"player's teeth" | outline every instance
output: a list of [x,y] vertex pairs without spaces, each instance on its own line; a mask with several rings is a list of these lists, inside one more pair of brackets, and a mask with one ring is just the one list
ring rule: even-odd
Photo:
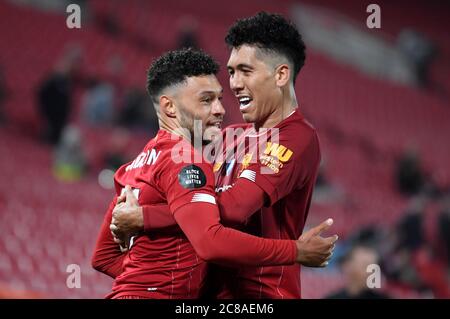
[[243,97],[239,99],[240,102],[240,106],[243,107],[247,106],[251,101],[252,100],[248,97]]

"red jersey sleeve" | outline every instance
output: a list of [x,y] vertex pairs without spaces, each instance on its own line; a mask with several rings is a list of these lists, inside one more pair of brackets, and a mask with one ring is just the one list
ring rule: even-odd
[[[315,130],[296,125],[283,129],[277,143],[267,143],[256,163],[251,164],[242,171],[234,186],[229,190],[220,193],[218,197],[221,219],[228,224],[232,225],[245,223],[252,214],[264,205],[269,206],[296,189],[301,189],[305,184],[316,176],[320,161],[320,151],[318,137]],[[153,229],[173,225],[173,221],[164,213],[163,209],[154,209],[154,213],[150,214],[150,206],[144,212],[144,223],[147,218],[146,229]]]
[[231,228],[225,227],[219,223],[219,214],[217,206],[211,203],[199,202],[186,204],[174,212],[174,217],[188,239],[199,256],[206,261],[232,266],[246,265],[253,266],[279,265],[292,264],[296,261],[297,251],[295,242],[291,240],[287,240],[265,239],[244,233]]
[[220,224],[219,210],[217,204],[214,189],[214,176],[211,164],[205,163],[176,163],[168,160],[160,173],[159,184],[162,192],[166,194],[168,205],[177,223],[188,239],[199,256],[208,261],[231,265],[269,265],[292,264],[296,259],[296,243],[291,240],[277,240],[260,238],[243,233],[233,229],[227,228]]
[[[245,223],[250,216],[264,205],[264,191],[258,186],[246,179],[241,179],[232,189],[216,194],[217,201],[220,211],[220,216],[222,223],[228,226],[233,226]],[[168,205],[144,205],[142,208],[144,231],[149,232],[156,231],[160,229],[170,227],[177,224],[172,214]]]
[[214,177],[211,164],[207,163],[200,163],[190,164],[183,163],[177,164],[173,163],[169,163],[163,171],[160,178],[159,183],[162,191],[166,196],[167,201],[169,208],[172,213],[182,206],[192,202],[200,202],[215,203]]
[[143,221],[144,227],[144,231],[152,231],[172,226],[177,225],[177,224],[170,210],[168,205],[164,205],[158,204],[160,205],[146,205],[142,206]]
[[157,176],[157,184],[161,193],[165,195],[168,205],[162,205],[158,204],[152,205],[143,205],[143,211],[144,231],[153,231],[158,229],[176,225],[175,221],[172,214],[182,206],[191,203],[201,202],[212,203],[216,203],[214,187],[215,180],[211,164],[205,161],[195,161],[187,162],[186,159],[194,159],[200,154],[194,154],[194,151],[187,151],[185,147],[183,150],[188,153],[183,155],[183,160],[180,164],[171,159],[173,158],[167,158]]
[[113,278],[121,274],[123,269],[122,265],[126,254],[122,252],[118,244],[114,242],[114,240],[110,230],[110,226],[112,218],[112,212],[116,204],[117,196],[116,196],[111,203],[105,215],[96,244],[91,261],[92,267],[98,271],[103,273]]

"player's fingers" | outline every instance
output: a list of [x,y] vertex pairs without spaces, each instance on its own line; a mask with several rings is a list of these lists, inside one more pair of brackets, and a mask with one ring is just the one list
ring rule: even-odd
[[325,241],[331,245],[335,245],[335,244],[339,237],[337,237],[339,236],[335,234],[335,235],[325,238],[324,239]]
[[124,202],[117,204],[114,208],[112,213],[112,217],[117,219],[121,214],[123,214],[126,209],[126,204],[127,203]]
[[111,231],[111,235],[112,235],[114,241],[117,242],[117,240],[120,240],[121,242],[121,240],[117,235],[115,232]]
[[112,213],[112,218],[116,218],[120,213],[122,209],[121,205],[123,205],[123,203],[119,203],[121,204],[116,205],[113,210]]
[[114,207],[113,211],[115,211],[122,208],[125,204],[125,201],[123,201],[121,202],[116,204]]
[[332,254],[334,251],[335,247],[334,243],[330,248],[328,252]]
[[125,201],[126,200],[126,196],[124,191],[120,196],[118,196],[116,203],[116,205]]
[[131,186],[127,185],[125,189],[126,198],[126,202],[129,204],[132,204],[137,205],[138,203],[137,199],[134,194],[131,188]]
[[322,232],[329,228],[333,223],[334,222],[332,218],[329,218],[317,226],[312,229],[313,236],[314,235],[320,235],[321,233]]
[[309,230],[302,235],[299,239],[304,241],[308,241],[311,237],[315,236],[320,235],[321,232],[329,228],[333,223],[333,219],[329,218],[317,226],[314,227]]
[[116,237],[113,237],[115,243],[119,244],[123,244],[123,241]]
[[117,231],[118,229],[118,227],[114,224],[111,223],[110,226],[111,233],[112,231],[113,233]]

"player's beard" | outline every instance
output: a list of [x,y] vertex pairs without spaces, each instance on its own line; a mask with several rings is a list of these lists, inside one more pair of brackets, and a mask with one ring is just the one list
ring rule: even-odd
[[190,112],[186,111],[184,107],[181,107],[179,110],[181,115],[180,120],[180,126],[185,129],[190,133],[191,143],[194,145],[198,145],[201,140],[201,145],[206,145],[210,143],[210,140],[204,140],[203,137],[204,128],[204,124],[202,120],[197,118]]

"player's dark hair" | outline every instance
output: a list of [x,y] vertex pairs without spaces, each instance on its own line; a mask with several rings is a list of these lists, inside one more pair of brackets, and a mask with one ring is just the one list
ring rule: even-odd
[[185,81],[188,77],[206,75],[215,75],[219,72],[219,67],[216,61],[210,56],[202,51],[193,49],[183,49],[181,50],[169,51],[154,61],[148,70],[147,83],[147,91],[154,100],[162,90],[168,87]]
[[253,45],[265,50],[271,51],[285,56],[293,65],[293,78],[294,82],[305,61],[305,45],[299,32],[294,24],[286,19],[282,16],[277,14],[271,14],[264,12],[260,12],[254,16],[236,21],[230,28],[225,38],[227,45],[232,48],[237,48],[243,45]]
[[353,245],[347,248],[342,255],[338,258],[337,263],[341,266],[351,260],[358,249],[365,249],[373,251],[377,256],[377,261],[379,258],[378,253],[375,247],[372,244],[360,242],[358,243],[353,243]]

